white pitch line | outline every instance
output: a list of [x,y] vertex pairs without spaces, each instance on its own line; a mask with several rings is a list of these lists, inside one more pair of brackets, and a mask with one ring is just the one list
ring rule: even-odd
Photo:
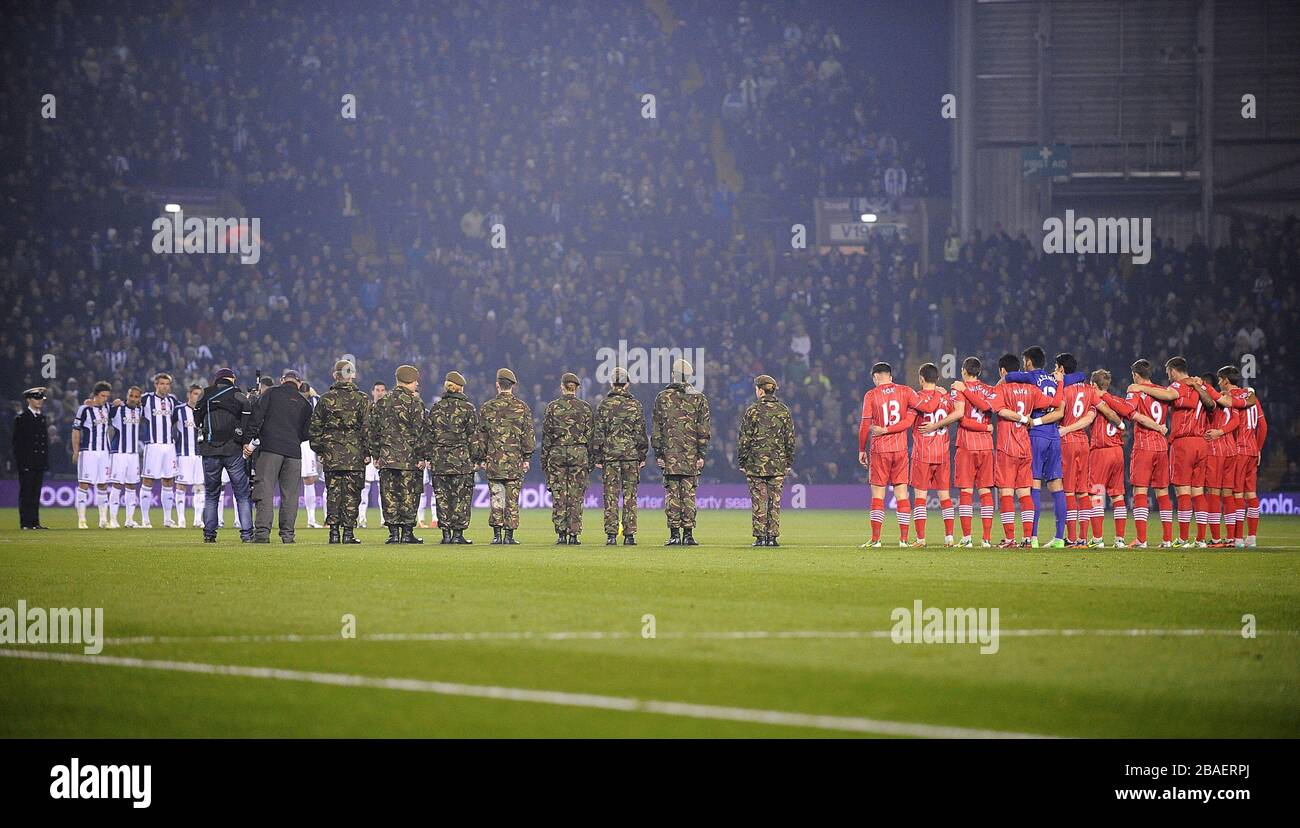
[[[284,634],[185,636],[144,636],[107,638],[104,644],[112,646],[182,643],[299,643],[359,640],[393,642],[517,641],[618,640],[641,638],[639,632],[621,631],[489,631],[485,632],[445,632],[360,634],[354,639],[346,639],[338,634]],[[876,639],[888,639],[893,635],[891,630],[852,630],[830,631],[804,630],[778,631],[740,631],[660,632],[655,639],[695,640]],[[1009,637],[1166,637],[1241,636],[1241,629],[1169,628],[1137,628],[1133,629],[1022,629],[1000,630],[997,635]],[[1266,630],[1256,630],[1257,635],[1300,635],[1300,630]]]
[[85,655],[31,650],[0,649],[0,657],[52,662],[124,667],[164,671],[302,682],[325,685],[371,688],[627,712],[648,713],[707,720],[739,722],[891,736],[944,739],[1025,739],[1054,738],[1041,735],[851,717],[640,699],[624,697],[410,679],[193,662]]

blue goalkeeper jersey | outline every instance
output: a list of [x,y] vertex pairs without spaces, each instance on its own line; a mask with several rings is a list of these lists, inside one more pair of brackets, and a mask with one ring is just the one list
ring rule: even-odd
[[[1041,368],[1026,372],[1009,372],[1003,382],[1015,382],[1032,384],[1038,387],[1045,395],[1055,397],[1058,383],[1054,374]],[[1030,426],[1029,433],[1031,437],[1038,437],[1059,441],[1060,437],[1058,425],[1056,422],[1037,426]],[[1064,376],[1064,386],[1086,381],[1087,373],[1077,372]],[[1032,417],[1037,418],[1049,413],[1054,409],[1048,408],[1037,408],[1032,411]]]

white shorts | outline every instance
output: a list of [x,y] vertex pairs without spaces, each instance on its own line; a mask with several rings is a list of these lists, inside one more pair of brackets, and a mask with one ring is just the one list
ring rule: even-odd
[[316,453],[310,448],[309,442],[304,441],[301,446],[301,478],[315,477],[319,475],[319,466]]
[[131,485],[140,484],[140,459],[137,453],[111,453],[111,465],[110,482],[117,484]]
[[365,482],[368,483],[378,482],[379,478],[378,468],[372,463],[366,465],[365,472]]
[[205,480],[203,464],[203,458],[197,455],[177,457],[177,473],[176,478],[178,482],[184,485],[204,485]]
[[82,451],[78,453],[78,482],[100,485],[108,482],[111,475],[111,464],[109,452],[104,451]]
[[177,473],[177,461],[174,444],[168,443],[145,444],[142,476],[146,478],[167,480],[175,477]]

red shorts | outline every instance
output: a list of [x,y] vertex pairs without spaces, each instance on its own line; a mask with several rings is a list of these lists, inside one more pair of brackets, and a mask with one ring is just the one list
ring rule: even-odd
[[870,473],[870,484],[874,486],[903,485],[908,484],[908,452],[889,452],[887,453],[873,453],[869,455]]
[[1236,455],[1226,456],[1219,456],[1209,455],[1206,460],[1206,487],[1212,489],[1223,489],[1234,490],[1236,473],[1237,459]]
[[946,457],[942,462],[933,463],[921,461],[918,456],[913,456],[910,473],[912,488],[917,491],[923,491],[936,490],[945,494],[951,491],[950,476],[950,464]]
[[1244,493],[1256,491],[1259,455],[1238,454],[1235,459],[1235,483],[1233,487],[1234,492]]
[[1170,471],[1168,454],[1164,451],[1160,451],[1144,449],[1135,449],[1131,452],[1130,463],[1130,484],[1135,487],[1147,487],[1161,489],[1168,488]]
[[990,450],[972,451],[959,446],[956,452],[955,468],[954,473],[956,485],[959,489],[992,488],[994,478],[994,452]]
[[1090,447],[1087,442],[1063,442],[1062,447],[1063,473],[1063,490],[1068,493],[1084,493],[1088,491],[1089,461]]
[[1209,448],[1208,442],[1201,436],[1179,437],[1173,441],[1172,452],[1172,465],[1170,480],[1176,486],[1204,487],[1206,478],[1206,464]]
[[1089,459],[1089,468],[1090,490],[1099,486],[1104,487],[1106,494],[1114,497],[1124,494],[1124,464],[1123,449],[1120,445],[1091,449]]
[[995,457],[994,474],[995,484],[997,488],[1004,491],[1013,489],[1030,488],[1032,484],[1032,462],[1030,457],[1016,458],[1002,452],[996,452]]

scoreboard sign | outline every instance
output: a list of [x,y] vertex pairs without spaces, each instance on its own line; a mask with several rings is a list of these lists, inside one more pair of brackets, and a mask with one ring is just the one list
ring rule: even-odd
[[[906,227],[906,220],[892,209],[887,198],[841,197],[837,198],[819,198],[815,200],[817,243],[822,246],[855,246],[864,244],[873,235],[892,235],[902,232]],[[861,219],[865,213],[875,217],[875,222],[865,222]]]

